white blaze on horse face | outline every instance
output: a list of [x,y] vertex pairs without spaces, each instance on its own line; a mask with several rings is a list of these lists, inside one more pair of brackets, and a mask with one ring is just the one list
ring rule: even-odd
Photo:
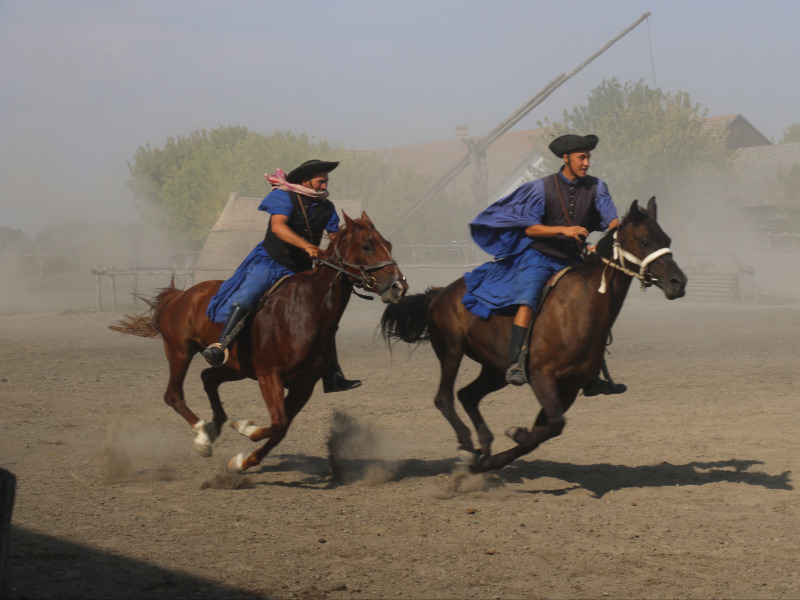
[[217,436],[216,427],[213,423],[200,420],[191,428],[195,431],[194,447],[195,451],[201,456],[207,458],[212,456],[212,442]]

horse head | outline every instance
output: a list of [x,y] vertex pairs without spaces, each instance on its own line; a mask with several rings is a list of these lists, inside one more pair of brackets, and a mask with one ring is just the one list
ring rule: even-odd
[[384,303],[395,303],[400,301],[408,289],[407,283],[391,254],[392,244],[381,236],[365,211],[359,219],[352,219],[343,211],[344,225],[340,231],[331,235],[331,241],[322,260],[328,259],[358,287],[378,295]]
[[657,222],[657,208],[654,196],[648,202],[646,211],[640,207],[637,200],[633,201],[629,211],[615,233],[615,244],[619,246],[614,251],[615,257],[624,268],[629,262],[639,267],[638,273],[632,273],[641,280],[644,287],[655,283],[661,289],[669,300],[684,297],[687,278],[675,261],[670,250],[671,239],[663,230]]

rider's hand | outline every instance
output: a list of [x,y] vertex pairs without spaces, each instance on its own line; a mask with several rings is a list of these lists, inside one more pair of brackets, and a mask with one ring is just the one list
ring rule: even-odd
[[580,226],[570,226],[565,228],[564,235],[574,239],[583,245],[589,235],[589,231],[585,228]]
[[321,252],[320,248],[311,244],[309,244],[302,249],[312,258],[317,258]]

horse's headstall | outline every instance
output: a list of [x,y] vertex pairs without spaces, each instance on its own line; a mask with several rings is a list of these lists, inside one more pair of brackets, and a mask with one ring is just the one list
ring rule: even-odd
[[[353,263],[345,260],[341,255],[338,245],[334,245],[334,254],[339,264],[337,265],[320,258],[315,259],[321,264],[328,266],[353,279],[354,286],[381,295],[389,286],[380,291],[377,286],[377,279],[368,273],[390,266],[396,266],[397,262],[393,259],[365,265]],[[370,297],[357,294],[359,297],[372,299]],[[404,276],[401,280],[405,280]]]
[[[598,254],[599,258],[607,265],[621,271],[629,276],[638,278],[641,283],[641,290],[645,292],[646,288],[658,282],[658,279],[653,277],[648,268],[651,263],[662,256],[673,253],[669,247],[663,247],[648,254],[644,259],[640,259],[631,253],[622,248],[618,240],[617,234],[619,230],[617,229],[613,234],[612,259],[608,259]],[[604,293],[606,288],[605,283],[605,276],[603,275],[599,292]],[[637,272],[627,267],[626,261],[639,267],[639,271]]]

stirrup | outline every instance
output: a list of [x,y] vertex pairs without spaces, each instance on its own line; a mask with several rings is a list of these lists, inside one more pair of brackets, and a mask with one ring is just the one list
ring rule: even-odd
[[523,370],[518,363],[512,363],[508,368],[505,375],[506,382],[516,386],[521,386],[528,382]]
[[229,352],[227,348],[222,347],[221,343],[213,343],[203,350],[201,353],[207,362],[213,367],[218,367],[223,365],[227,360],[229,356]]

